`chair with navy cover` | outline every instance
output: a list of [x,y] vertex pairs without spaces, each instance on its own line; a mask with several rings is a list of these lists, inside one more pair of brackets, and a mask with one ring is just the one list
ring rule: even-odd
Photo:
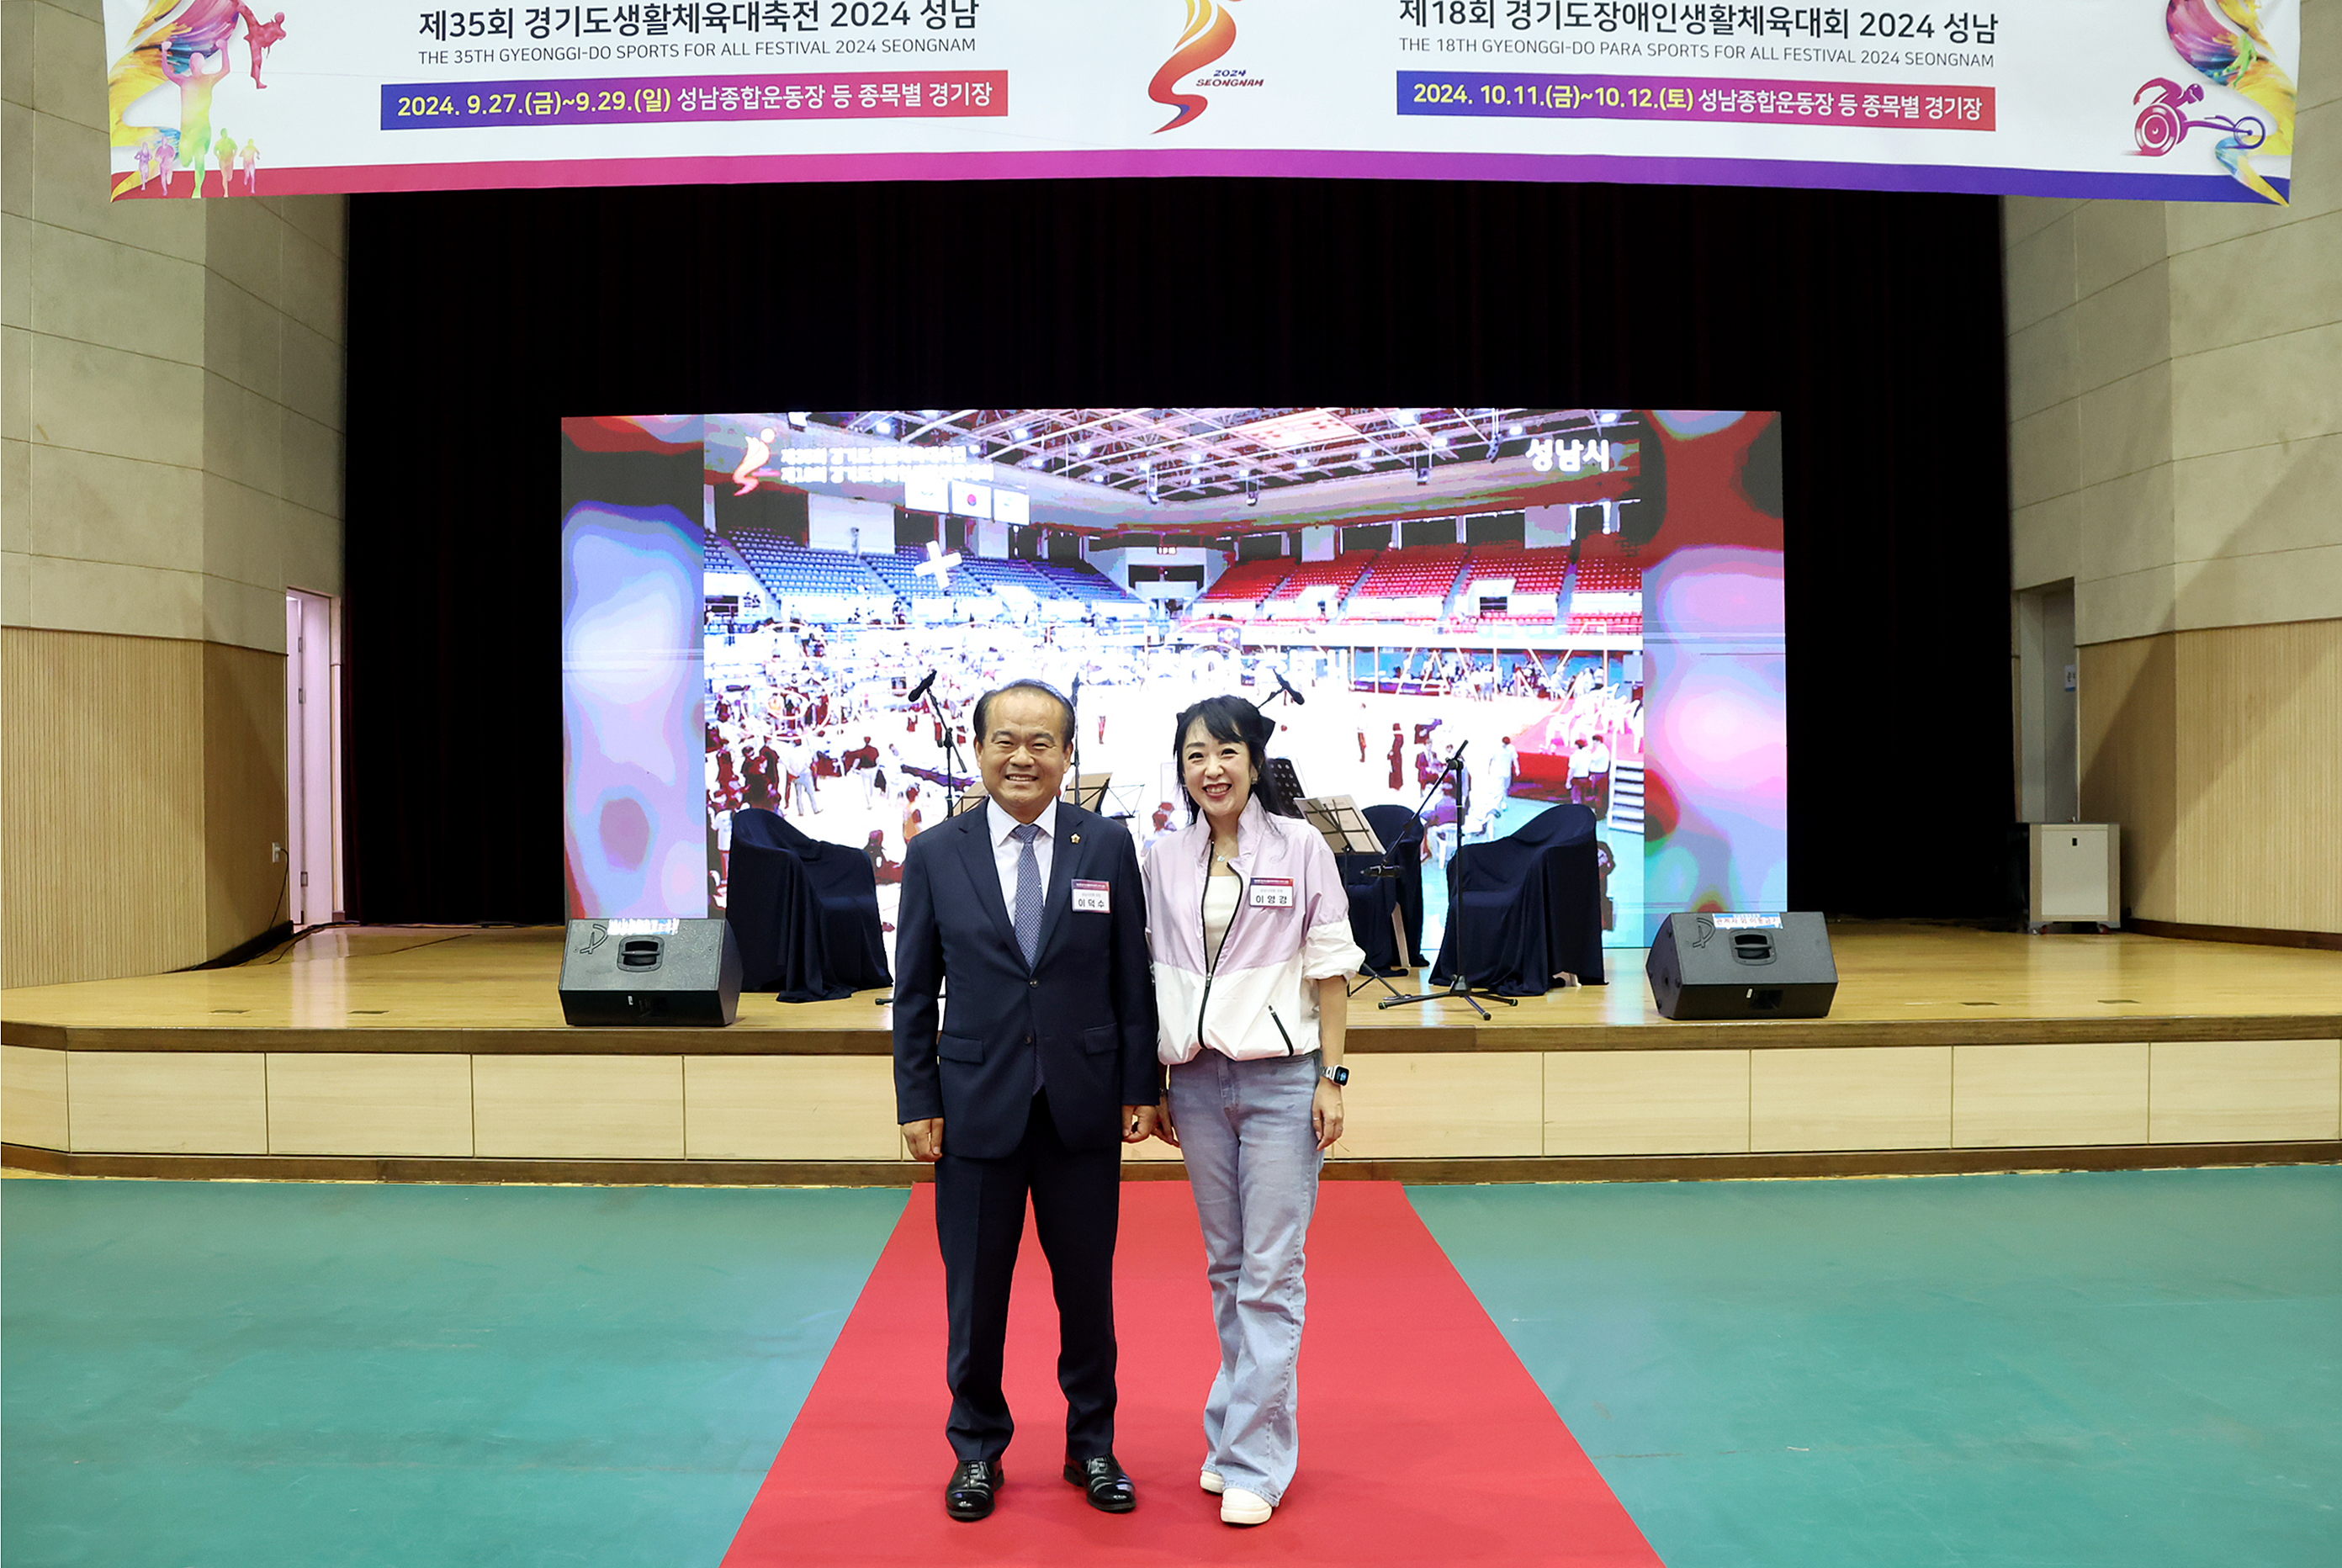
[[727,914],[740,942],[746,989],[776,991],[783,1001],[836,1000],[857,990],[891,985],[872,865],[864,849],[812,839],[776,813],[753,807],[734,812]]
[[1601,942],[1600,887],[1595,813],[1584,805],[1556,804],[1502,839],[1459,847],[1448,865],[1449,915],[1431,978],[1435,984],[1446,984],[1455,974],[1459,953],[1469,984],[1506,995],[1544,994],[1558,974],[1568,974],[1587,985],[1606,983]]
[[1406,937],[1407,966],[1421,967],[1427,962],[1421,950],[1424,916],[1421,847],[1424,834],[1421,823],[1408,808],[1395,804],[1380,804],[1365,807],[1362,814],[1387,852],[1395,845],[1403,845],[1389,856],[1397,870],[1397,900]]

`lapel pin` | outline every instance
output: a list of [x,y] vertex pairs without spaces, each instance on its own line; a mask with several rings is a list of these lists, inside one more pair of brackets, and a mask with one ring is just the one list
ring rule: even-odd
[[1070,835],[1070,843],[1077,844],[1081,842],[1080,834],[1076,833]]

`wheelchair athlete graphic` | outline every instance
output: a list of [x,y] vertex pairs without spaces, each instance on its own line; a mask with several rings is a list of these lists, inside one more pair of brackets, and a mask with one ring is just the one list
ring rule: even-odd
[[2188,118],[2184,111],[2205,97],[2202,85],[2181,85],[2168,79],[2156,78],[2144,85],[2134,95],[2135,105],[2152,91],[2158,95],[2141,110],[2135,124],[2135,136],[2141,154],[2161,157],[2179,145],[2189,129],[2210,129],[2224,133],[2236,151],[2249,151],[2261,145],[2267,136],[2267,124],[2257,116]]

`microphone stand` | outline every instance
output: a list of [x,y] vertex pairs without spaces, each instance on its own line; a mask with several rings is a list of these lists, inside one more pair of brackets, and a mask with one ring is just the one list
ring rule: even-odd
[[926,704],[936,724],[941,735],[946,766],[945,772],[949,782],[943,814],[946,820],[958,813],[964,762],[958,754],[951,726],[930,685],[926,694]]
[[[1401,1004],[1447,999],[1463,999],[1486,1022],[1493,1017],[1479,1001],[1484,997],[1517,1007],[1518,999],[1469,985],[1466,962],[1461,896],[1462,824],[1466,804],[1459,789],[1457,807],[1457,847],[1447,866],[1448,892],[1447,932],[1454,937],[1455,970],[1447,988],[1410,995],[1396,996],[1378,1000],[1378,1010]],[[1458,769],[1466,743],[1461,742],[1446,760],[1416,813],[1419,823],[1452,770]],[[1430,824],[1424,824],[1427,834]]]

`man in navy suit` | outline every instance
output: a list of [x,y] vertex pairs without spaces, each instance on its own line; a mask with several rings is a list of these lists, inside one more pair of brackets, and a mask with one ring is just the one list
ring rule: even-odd
[[[1038,681],[1017,681],[983,696],[974,711],[979,769],[990,799],[982,810],[951,816],[910,842],[904,864],[894,1000],[894,1044],[899,1121],[914,1157],[936,1164],[937,1227],[946,1275],[952,1407],[946,1431],[958,1462],[946,1493],[947,1513],[967,1522],[988,1516],[1003,1480],[1001,1459],[1014,1429],[1001,1383],[1007,1309],[1028,1194],[1060,1316],[1059,1383],[1068,1403],[1064,1475],[1105,1513],[1130,1512],[1136,1493],[1112,1452],[1116,1393],[1112,1270],[1118,1220],[1121,1144],[1152,1135],[1159,1100],[1156,1028],[1140,871],[1133,843],[1122,824],[1058,799],[1075,715],[1063,695]],[[948,980],[948,1012],[938,1021],[938,994]]]

